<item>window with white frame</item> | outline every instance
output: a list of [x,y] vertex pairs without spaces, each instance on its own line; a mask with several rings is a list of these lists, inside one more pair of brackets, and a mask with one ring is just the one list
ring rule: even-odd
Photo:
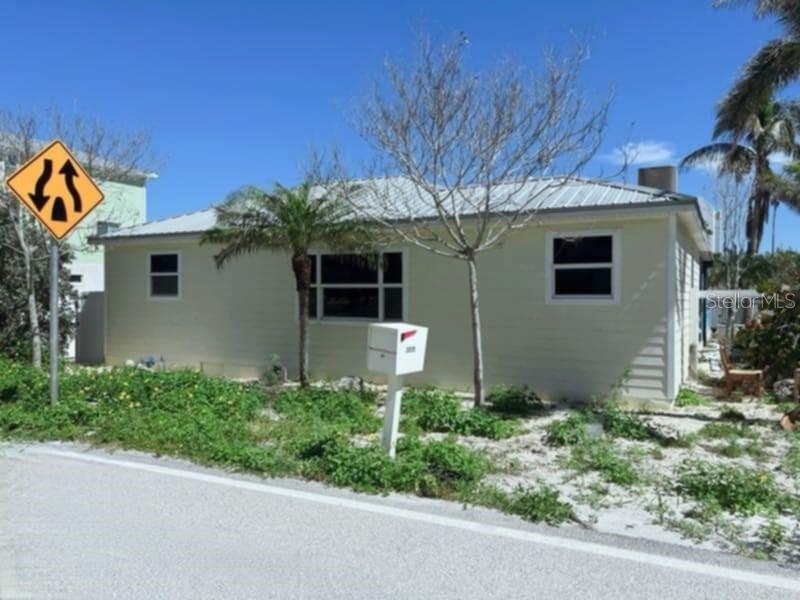
[[618,232],[578,232],[574,233],[552,233],[547,236],[548,292],[548,301],[580,301],[614,302],[618,299],[619,277],[619,256],[620,248]]
[[404,304],[403,252],[385,252],[378,255],[348,254],[317,254],[311,256],[311,289],[309,305],[309,315],[312,319],[373,320],[403,320]]
[[149,296],[152,298],[178,298],[180,294],[179,267],[180,262],[178,253],[151,253],[149,256]]

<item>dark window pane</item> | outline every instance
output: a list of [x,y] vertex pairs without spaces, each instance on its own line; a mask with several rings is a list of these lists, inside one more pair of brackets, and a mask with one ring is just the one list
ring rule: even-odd
[[555,269],[555,295],[598,295],[611,296],[611,268],[597,268],[579,269]]
[[178,296],[178,276],[165,276],[151,276],[151,296]]
[[310,280],[312,284],[317,282],[317,263],[315,254],[309,257],[310,267]]
[[384,288],[384,316],[385,320],[402,320],[403,315],[402,288]]
[[156,254],[150,256],[150,269],[151,273],[177,273],[178,269],[178,254]]
[[317,287],[311,287],[310,290],[308,311],[309,317],[313,319],[317,318]]
[[69,275],[69,282],[74,283],[81,283],[82,281],[82,275],[78,274],[73,274]]
[[323,313],[324,317],[371,318],[378,319],[378,288],[323,288]]
[[383,279],[384,283],[402,283],[402,253],[387,253],[383,254]]
[[558,264],[593,263],[612,262],[612,236],[592,236],[580,238],[554,238],[553,243],[553,263]]
[[322,283],[342,284],[357,283],[377,283],[378,279],[377,265],[374,257],[355,254],[345,254],[343,255],[323,255],[321,259]]

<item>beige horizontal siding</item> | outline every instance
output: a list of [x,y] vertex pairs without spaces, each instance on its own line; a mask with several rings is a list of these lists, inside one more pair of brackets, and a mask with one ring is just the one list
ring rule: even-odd
[[[542,224],[510,236],[501,247],[480,254],[478,266],[487,384],[527,384],[549,397],[587,398],[605,393],[626,370],[631,371],[626,392],[633,397],[664,398],[666,394],[666,218],[553,225],[553,230],[620,229],[622,250],[621,302],[614,306],[545,304],[545,234],[550,229]],[[169,364],[202,365],[209,371],[240,375],[260,373],[272,353],[279,354],[291,371],[296,373],[297,323],[293,281],[287,254],[274,252],[234,259],[222,272],[213,267],[213,249],[187,241],[164,243],[126,243],[109,246],[107,253],[107,300],[108,320],[106,354],[109,362],[117,363],[149,355],[164,356]],[[466,265],[461,261],[436,256],[411,246],[407,250],[408,321],[431,327],[425,372],[409,380],[467,389],[471,386],[472,360]],[[358,375],[379,379],[365,370],[366,324],[312,323],[310,336],[311,368],[315,377]],[[148,300],[147,295],[147,252],[180,250],[182,265],[182,296],[180,300]]]

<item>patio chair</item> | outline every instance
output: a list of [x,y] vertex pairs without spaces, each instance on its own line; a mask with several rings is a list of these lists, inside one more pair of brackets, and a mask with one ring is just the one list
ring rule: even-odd
[[726,397],[730,398],[734,388],[737,384],[741,384],[742,389],[748,384],[759,399],[763,398],[763,392],[764,372],[760,369],[737,369],[732,361],[727,340],[720,338],[720,358],[724,373]]

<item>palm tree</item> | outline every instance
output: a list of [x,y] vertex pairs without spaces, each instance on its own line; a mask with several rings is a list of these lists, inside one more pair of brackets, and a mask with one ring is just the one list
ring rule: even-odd
[[[736,138],[746,133],[748,116],[759,110],[777,90],[800,78],[800,6],[796,0],[754,0],[756,19],[771,16],[776,17],[784,29],[782,36],[765,44],[746,64],[737,80],[719,106],[715,137],[725,132],[732,132]],[[742,0],[717,0],[715,4],[719,6],[734,6],[743,4]]]
[[758,252],[770,207],[784,202],[795,209],[800,209],[800,205],[795,202],[790,191],[793,185],[780,175],[773,172],[770,163],[770,157],[779,151],[795,158],[800,152],[800,148],[795,141],[796,125],[799,121],[800,107],[794,103],[784,104],[768,99],[758,110],[743,117],[737,117],[737,122],[743,123],[743,128],[738,132],[725,116],[719,112],[714,137],[723,139],[695,150],[681,161],[681,168],[696,165],[718,164],[720,174],[731,174],[740,179],[752,175],[752,189],[748,203],[746,231],[748,243],[747,254],[754,254]]
[[363,250],[369,248],[372,237],[370,230],[354,219],[350,209],[336,194],[324,192],[322,188],[313,186],[309,181],[290,189],[277,184],[270,192],[249,185],[229,195],[223,204],[216,207],[217,225],[202,236],[201,244],[221,244],[222,248],[214,258],[218,269],[235,257],[265,250],[287,250],[291,256],[291,264],[295,279],[299,311],[299,377],[301,385],[308,385],[308,331],[311,266],[310,248],[318,245],[333,249]]

